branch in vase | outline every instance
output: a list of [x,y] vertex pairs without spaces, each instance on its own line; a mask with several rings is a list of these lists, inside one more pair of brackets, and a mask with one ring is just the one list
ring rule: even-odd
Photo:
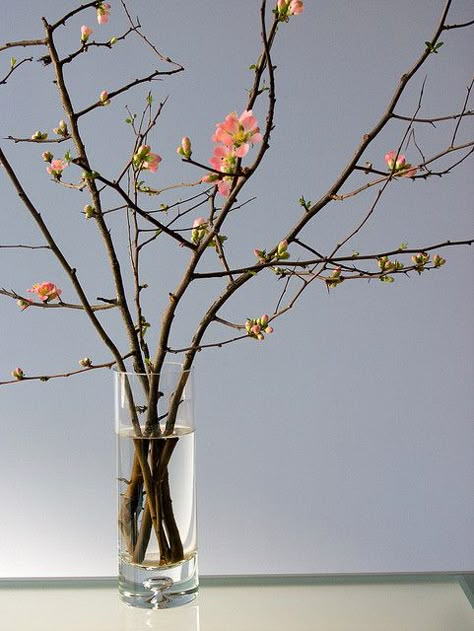
[[[61,373],[42,375],[30,376],[26,376],[21,369],[16,369],[12,373],[17,373],[18,376],[11,380],[4,381],[0,381],[0,386],[16,383],[32,381],[48,382],[48,381],[62,378],[66,378],[92,371],[93,370],[107,368],[109,369],[118,363],[115,360],[110,362],[99,364],[93,364],[89,358],[84,358],[78,362],[85,367],[77,370]],[[121,357],[124,360],[131,356],[131,352]]]

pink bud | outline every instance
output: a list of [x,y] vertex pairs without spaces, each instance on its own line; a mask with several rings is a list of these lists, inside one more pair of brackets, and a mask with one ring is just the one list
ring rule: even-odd
[[11,372],[12,377],[13,377],[18,380],[22,380],[24,377],[24,372],[19,366],[12,371]]
[[105,90],[104,90],[100,93],[99,98],[101,104],[105,106],[110,104],[110,101],[108,96],[108,92]]
[[81,42],[86,43],[93,32],[93,30],[89,27],[85,25],[81,25]]

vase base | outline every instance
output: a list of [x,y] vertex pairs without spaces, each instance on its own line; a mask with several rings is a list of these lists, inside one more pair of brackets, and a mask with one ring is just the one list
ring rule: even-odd
[[180,563],[169,566],[155,566],[137,565],[121,559],[119,567],[119,591],[121,599],[124,603],[132,607],[152,609],[163,609],[181,606],[193,601],[197,596],[198,584],[197,555]]

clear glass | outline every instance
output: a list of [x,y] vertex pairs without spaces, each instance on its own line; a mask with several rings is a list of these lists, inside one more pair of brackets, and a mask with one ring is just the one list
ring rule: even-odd
[[132,606],[146,608],[168,608],[186,604],[196,597],[198,586],[196,525],[195,446],[195,433],[192,373],[183,371],[180,364],[165,364],[159,375],[149,375],[115,372],[115,426],[117,439],[118,516],[119,591],[123,601]]

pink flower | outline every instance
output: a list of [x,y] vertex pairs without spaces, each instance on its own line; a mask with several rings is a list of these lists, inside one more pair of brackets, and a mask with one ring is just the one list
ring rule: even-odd
[[302,13],[304,9],[304,5],[303,0],[278,0],[277,5],[278,15],[281,20],[286,20],[289,16],[293,15],[297,15]]
[[152,172],[157,172],[159,163],[163,160],[162,159],[159,155],[150,152],[147,156],[143,163],[143,168],[147,169]]
[[57,179],[60,179],[62,172],[68,165],[66,161],[59,159],[54,159],[47,168],[47,172]]
[[214,169],[222,173],[229,173],[233,174],[235,172],[237,165],[237,155],[232,146],[228,147],[224,146],[217,146],[214,150],[213,157],[208,161]]
[[97,10],[97,20],[100,25],[107,24],[110,16],[110,13],[111,5],[107,3],[103,2],[102,2],[98,5]]
[[139,147],[137,153],[133,157],[133,163],[136,169],[146,169],[152,172],[156,172],[158,170],[158,166],[162,159],[159,155],[151,152],[151,147],[147,145],[143,145]]
[[22,380],[24,377],[24,372],[19,366],[12,371],[11,372],[12,377],[18,380]]
[[235,111],[226,116],[224,121],[216,125],[216,131],[212,137],[212,142],[219,142],[223,144],[227,147],[231,147],[235,149],[235,155],[239,158],[244,157],[249,150],[251,144],[255,144],[262,141],[262,136],[259,129],[257,120],[253,115],[251,110],[245,110],[239,118]]
[[35,284],[29,289],[26,290],[31,293],[35,293],[39,299],[43,302],[47,303],[51,300],[59,299],[59,297],[62,292],[56,285],[50,282],[44,282]]
[[231,186],[231,179],[229,178],[225,178],[221,180],[220,180],[217,185],[218,192],[219,192],[221,196],[226,197],[230,194]]
[[93,30],[89,27],[85,25],[81,25],[81,42],[85,43],[88,41],[89,37],[93,32]]

